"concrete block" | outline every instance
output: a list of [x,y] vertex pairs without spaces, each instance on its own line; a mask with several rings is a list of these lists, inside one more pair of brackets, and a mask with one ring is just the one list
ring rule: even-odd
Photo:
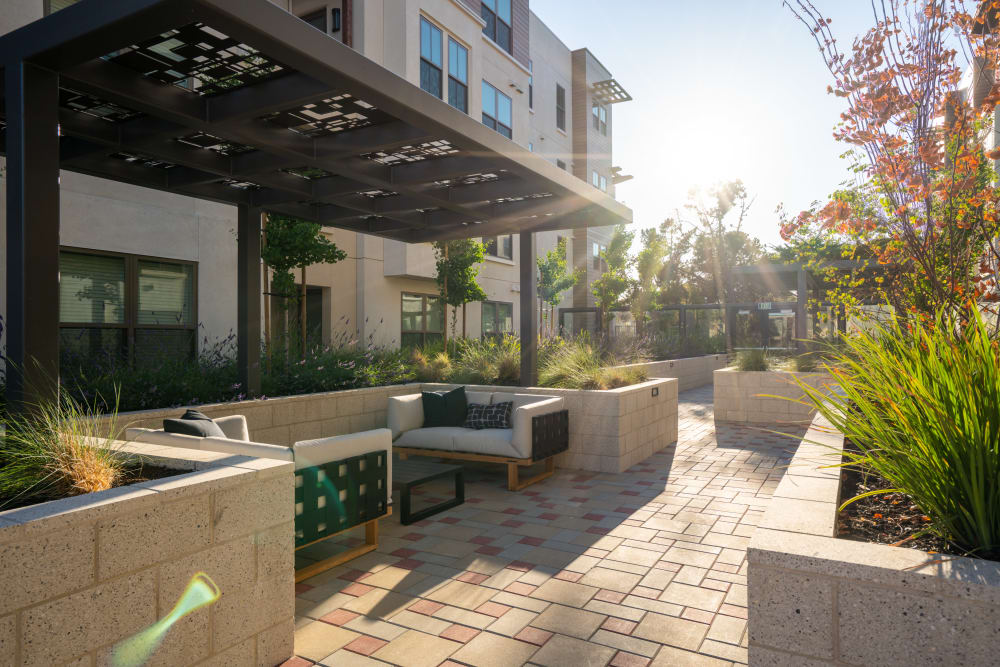
[[[92,585],[94,581],[95,559],[95,529],[93,524],[84,524],[76,527],[55,531],[41,537],[12,542],[0,545],[0,573],[4,573],[3,592],[0,596],[0,614],[5,614],[22,607]],[[8,532],[21,532],[21,526],[12,526]]]
[[294,646],[294,619],[286,619],[263,631],[257,635],[257,667],[270,667],[283,663],[292,657]]
[[16,654],[17,632],[16,614],[10,614],[0,618],[0,664],[7,665],[17,665]]
[[239,537],[255,534],[262,530],[294,519],[294,478],[290,472],[258,484],[250,483],[216,494],[214,509],[214,542],[222,542]]
[[833,579],[811,574],[782,571],[756,565],[748,569],[748,583],[752,593],[749,598],[749,639],[751,643],[794,652],[825,659],[833,659]]
[[295,600],[292,576],[280,575],[272,578],[258,581],[252,586],[244,586],[234,595],[222,598],[212,607],[213,619],[213,645],[219,647],[228,647],[247,637],[286,620],[291,621],[294,615]]
[[265,530],[256,534],[254,540],[257,550],[257,579],[265,579],[294,571],[294,520]]

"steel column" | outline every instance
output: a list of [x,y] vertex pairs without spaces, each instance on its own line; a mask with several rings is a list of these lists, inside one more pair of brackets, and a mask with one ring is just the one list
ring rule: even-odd
[[795,317],[795,335],[797,340],[796,347],[799,352],[804,352],[806,343],[807,333],[807,304],[808,298],[807,275],[806,270],[800,267],[797,272],[797,299]]
[[537,386],[538,313],[537,308],[537,280],[535,238],[533,233],[525,231],[520,234],[520,303],[521,385],[527,387]]
[[59,370],[59,145],[58,122],[59,78],[57,74],[22,61],[5,63],[7,178],[7,246],[6,250],[7,302],[6,318],[7,346],[7,396],[12,409],[18,410],[58,396]]
[[260,265],[261,249],[261,209],[241,204],[238,208],[238,243],[237,298],[238,302],[237,351],[239,375],[243,392],[249,397],[260,395],[261,387],[260,362],[261,346],[261,269]]

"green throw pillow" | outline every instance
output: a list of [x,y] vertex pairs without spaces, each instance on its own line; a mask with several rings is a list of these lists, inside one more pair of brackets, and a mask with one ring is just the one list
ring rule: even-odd
[[422,403],[424,415],[423,427],[443,427],[462,426],[466,420],[467,402],[464,387],[460,387],[448,392],[422,392]]

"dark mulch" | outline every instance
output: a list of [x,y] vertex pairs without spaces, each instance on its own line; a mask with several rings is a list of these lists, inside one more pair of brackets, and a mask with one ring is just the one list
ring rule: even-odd
[[[171,468],[149,464],[144,464],[127,473],[119,482],[116,487],[126,486],[131,484],[165,478],[185,474],[190,471]],[[0,512],[24,507],[58,499],[57,497],[18,499],[12,500],[0,495]]]

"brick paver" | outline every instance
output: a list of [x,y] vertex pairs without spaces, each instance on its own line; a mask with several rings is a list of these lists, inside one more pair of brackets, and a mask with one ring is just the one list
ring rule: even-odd
[[[469,467],[465,504],[405,528],[394,518],[384,521],[380,549],[311,579],[297,588],[296,652],[316,664],[333,665],[344,658],[343,649],[392,664],[549,664],[586,658],[586,664],[616,665],[677,664],[733,665],[747,663],[746,547],[797,442],[772,430],[800,437],[805,429],[799,424],[740,426],[713,423],[711,386],[686,392],[679,397],[679,441],[622,474],[601,474],[564,470],[519,494],[505,491],[502,470]],[[352,629],[349,635],[335,626],[343,624]]]

